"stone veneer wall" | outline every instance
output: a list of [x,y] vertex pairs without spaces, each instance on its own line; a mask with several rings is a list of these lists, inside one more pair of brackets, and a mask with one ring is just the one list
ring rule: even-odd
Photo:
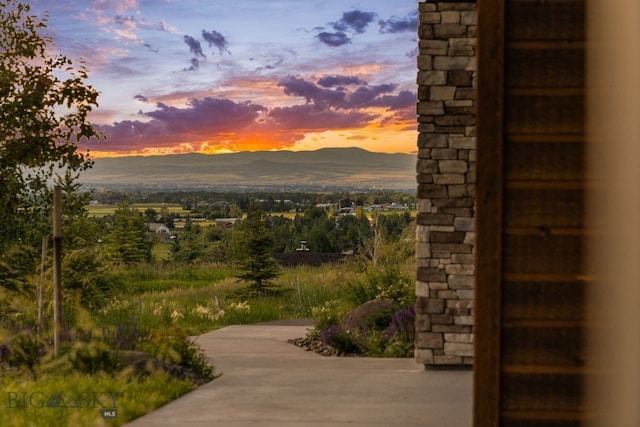
[[417,218],[416,349],[416,361],[429,366],[446,365],[469,365],[473,363],[474,285],[474,237],[476,142],[475,134],[476,6],[475,1],[457,2],[430,1],[419,3],[418,101],[417,108],[419,126],[417,171],[419,210]]

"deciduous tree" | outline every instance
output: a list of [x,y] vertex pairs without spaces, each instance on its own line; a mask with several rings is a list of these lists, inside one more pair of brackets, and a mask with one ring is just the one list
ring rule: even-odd
[[[15,0],[0,0],[0,130],[0,219],[0,253],[3,263],[0,273],[0,282],[4,281],[6,271],[16,271],[14,262],[18,262],[7,254],[16,252],[15,245],[21,245],[20,253],[39,252],[40,236],[50,228],[49,214],[52,198],[48,186],[55,171],[68,169],[76,172],[88,168],[92,165],[88,152],[81,152],[77,146],[82,139],[101,139],[102,135],[88,122],[88,115],[97,104],[98,91],[85,83],[88,74],[83,65],[76,67],[68,57],[56,54],[52,38],[45,33],[47,19],[33,16],[29,5]],[[29,263],[28,257],[21,256],[21,261]]]

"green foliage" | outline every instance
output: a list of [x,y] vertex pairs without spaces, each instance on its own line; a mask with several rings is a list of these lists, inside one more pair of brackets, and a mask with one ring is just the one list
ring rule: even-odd
[[345,305],[341,300],[333,299],[325,302],[321,305],[312,308],[311,314],[315,320],[315,324],[314,328],[316,332],[320,332],[333,325],[338,325],[343,317],[351,307]]
[[308,207],[302,215],[297,215],[294,219],[294,232],[297,238],[306,241],[308,249],[312,252],[321,253],[331,253],[340,252],[337,243],[337,238],[338,232],[335,221],[329,214],[329,212],[324,209],[316,207]]
[[364,350],[358,341],[357,337],[354,333],[345,331],[336,325],[327,328],[331,332],[323,334],[325,342],[330,346],[342,354],[357,355],[363,354]]
[[254,288],[261,291],[266,289],[272,285],[273,280],[281,274],[281,270],[274,258],[272,256],[274,245],[274,238],[267,228],[265,221],[265,217],[260,209],[257,205],[251,205],[248,213],[246,219],[242,221],[236,233],[236,252],[241,273],[236,276],[239,279],[250,284]]
[[367,329],[372,330],[381,331],[388,327],[390,323],[392,314],[395,312],[395,308],[390,308],[373,314],[366,319],[365,326]]
[[[0,391],[4,397],[13,392],[18,396],[35,394],[34,404],[23,407],[8,407],[10,403],[16,406],[17,402],[4,401],[3,409],[0,413],[0,425],[15,427],[50,426],[115,426],[122,425],[163,405],[192,390],[193,386],[190,382],[178,379],[165,373],[158,373],[133,381],[127,375],[114,375],[73,373],[62,375],[48,375],[35,380],[19,379],[6,376],[0,378]],[[118,415],[116,420],[104,420],[96,407],[75,408],[45,409],[36,407],[39,403],[38,398],[47,399],[62,392],[73,398],[91,393],[112,393],[116,400]],[[101,401],[107,408],[112,400],[108,395],[102,394]]]
[[374,357],[411,357],[414,349],[415,321],[415,311],[413,305],[406,305],[381,312],[366,319],[365,324],[354,330],[345,330],[338,322],[318,327],[324,323],[317,323],[315,331],[310,332],[312,336],[316,336],[324,342],[342,354],[363,355]]
[[122,288],[130,296],[151,292],[159,292],[180,289],[201,288],[211,286],[226,279],[234,277],[238,270],[227,265],[214,263],[183,265],[171,263],[161,264],[150,263],[152,264],[138,264],[131,266],[112,267],[106,274],[109,279],[122,284]]
[[[135,336],[145,335],[151,329],[178,326],[190,335],[196,335],[228,325],[258,323],[272,320],[305,317],[313,317],[312,313],[331,299],[339,302],[339,309],[342,314],[354,307],[345,301],[338,301],[339,283],[356,279],[358,274],[350,273],[348,268],[341,266],[301,267],[285,269],[277,281],[278,288],[285,291],[279,295],[256,294],[239,298],[236,291],[244,288],[232,279],[236,271],[213,264],[201,264],[182,266],[169,264],[164,266],[138,265],[114,269],[110,274],[118,278],[122,284],[119,294],[103,307],[91,314],[97,324],[107,329],[110,335],[118,330],[135,330]],[[126,342],[133,342],[127,337]]]
[[182,329],[178,327],[156,330],[152,331],[150,335],[139,344],[138,348],[161,360],[176,364],[191,371],[201,378],[212,379],[215,377],[215,372],[212,366],[208,361],[201,348],[193,341],[192,341]]
[[389,299],[401,304],[412,303],[415,299],[414,282],[411,275],[394,266],[390,266],[383,268],[369,268],[361,279],[346,283],[341,286],[341,295],[346,300],[357,306],[373,299]]
[[401,267],[411,263],[412,264],[415,258],[415,225],[408,214],[408,211],[403,214],[378,215],[375,221],[376,222],[374,238],[369,243],[370,252],[373,254],[373,261],[374,267],[383,267],[388,265]]
[[[38,252],[34,247],[23,244],[15,244],[5,250],[0,256],[0,290],[6,290],[18,293],[23,295],[31,293],[33,290],[28,281],[28,276],[34,271],[34,262],[37,257],[36,253]],[[4,295],[0,295],[0,301],[4,299]]]
[[127,265],[138,263],[151,261],[152,248],[153,244],[146,236],[147,228],[142,215],[138,210],[132,208],[130,202],[127,198],[123,198],[115,212],[113,222],[108,235],[108,242],[110,245],[112,256],[116,262],[121,262]]
[[190,218],[186,219],[184,227],[181,232],[175,240],[171,248],[172,259],[177,262],[184,263],[207,262],[210,255],[205,233],[200,225],[192,222]]
[[375,293],[374,299],[389,299],[401,304],[411,303],[415,300],[414,282],[410,275],[393,266],[379,269],[372,269],[367,272],[367,287]]
[[64,281],[64,293],[67,303],[78,300],[83,307],[93,310],[101,307],[110,300],[120,286],[120,282],[114,277],[108,274],[108,266],[95,248],[91,247],[67,251],[64,255],[62,266]]
[[345,215],[338,218],[338,226],[343,232],[343,241],[338,243],[341,248],[358,247],[363,247],[367,241],[371,239],[373,232],[368,218],[361,208],[356,210],[356,215]]
[[84,82],[89,74],[82,66],[77,69],[67,57],[50,54],[55,51],[52,39],[44,34],[47,22],[30,14],[30,5],[14,0],[5,0],[0,8],[0,50],[2,57],[0,64],[0,189],[0,236],[0,255],[17,243],[38,246],[41,234],[50,228],[50,207],[53,199],[47,185],[56,168],[67,169],[74,171],[86,169],[92,164],[87,153],[78,151],[78,142],[83,139],[101,139],[102,135],[88,122],[88,115],[97,104],[98,92]]
[[0,353],[0,362],[5,363],[10,366],[20,368],[25,368],[32,372],[40,363],[46,347],[44,342],[29,331],[22,331],[11,338],[7,343],[2,345],[2,351]]
[[73,371],[82,373],[93,374],[101,372],[112,374],[120,369],[120,359],[117,352],[102,341],[98,340],[92,340],[88,342],[80,341],[74,342],[69,349],[65,357],[70,364]]

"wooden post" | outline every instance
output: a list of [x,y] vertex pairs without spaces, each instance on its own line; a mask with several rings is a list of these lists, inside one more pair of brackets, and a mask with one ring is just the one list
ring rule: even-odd
[[298,300],[299,308],[302,311],[303,306],[302,303],[301,293],[300,288],[298,276],[296,274],[295,279],[295,283]]
[[59,346],[61,327],[61,257],[62,235],[61,216],[62,218],[62,199],[60,186],[56,185],[54,189],[53,233],[53,249],[54,257],[53,261],[54,283],[53,293],[54,309],[54,355],[57,356],[59,351]]
[[48,248],[48,242],[49,236],[45,234],[42,239],[42,246],[41,261],[40,276],[38,284],[38,311],[37,330],[38,334],[42,333],[43,327],[43,304],[44,296],[45,276],[46,260]]
[[475,248],[475,298],[474,306],[479,308],[475,311],[474,392],[473,425],[477,427],[494,427],[500,425],[501,385],[501,338],[502,296],[501,290],[502,276],[503,185],[504,115],[504,66],[506,7],[505,0],[485,0],[478,2],[478,28],[477,73],[478,79],[476,132],[477,136],[477,183],[476,198],[477,208],[475,230],[477,241]]

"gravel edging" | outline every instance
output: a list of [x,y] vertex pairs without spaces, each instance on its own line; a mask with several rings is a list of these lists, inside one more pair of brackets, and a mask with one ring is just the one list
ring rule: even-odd
[[312,351],[323,356],[355,357],[365,357],[361,354],[347,353],[343,352],[336,349],[326,344],[325,342],[318,338],[304,337],[306,338],[301,338],[289,339],[288,342],[301,348],[307,351]]

